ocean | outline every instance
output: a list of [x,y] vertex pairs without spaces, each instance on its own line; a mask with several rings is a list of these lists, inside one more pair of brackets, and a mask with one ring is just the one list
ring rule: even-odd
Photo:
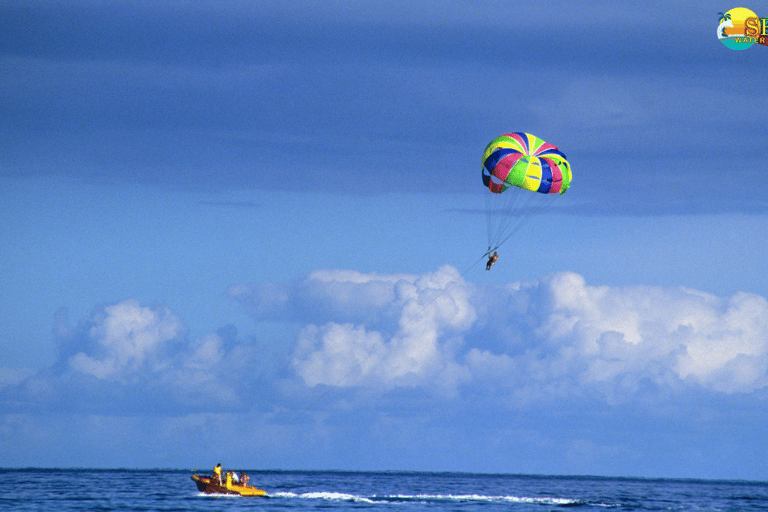
[[201,494],[191,479],[192,470],[0,469],[0,510],[10,512],[24,511],[45,512],[90,511],[171,511],[175,512],[212,511],[255,511],[350,510],[400,512],[423,511],[464,511],[468,512],[577,510],[582,511],[738,511],[768,510],[768,482],[653,479],[414,472],[270,471],[245,470],[251,478],[250,483],[267,491],[267,498]]

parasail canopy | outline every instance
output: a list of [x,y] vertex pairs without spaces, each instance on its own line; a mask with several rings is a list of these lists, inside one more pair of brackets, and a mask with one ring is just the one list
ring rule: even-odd
[[532,218],[550,202],[551,198],[562,195],[570,186],[572,174],[570,165],[566,157],[555,145],[548,143],[533,135],[521,132],[502,135],[489,143],[485,150],[482,160],[482,179],[486,190],[486,207],[488,219],[488,252],[495,250],[526,222]]

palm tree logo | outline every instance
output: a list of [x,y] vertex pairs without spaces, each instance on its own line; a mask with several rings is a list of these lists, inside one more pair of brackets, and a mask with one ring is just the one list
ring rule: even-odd
[[725,13],[719,12],[718,14],[720,19],[720,23],[718,27],[718,39],[725,39],[729,37],[729,36],[725,34],[725,28],[733,28],[733,24],[731,20],[731,13]]

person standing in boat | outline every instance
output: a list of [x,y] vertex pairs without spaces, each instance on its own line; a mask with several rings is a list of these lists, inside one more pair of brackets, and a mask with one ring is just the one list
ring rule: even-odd
[[222,480],[222,470],[221,465],[219,462],[213,470],[214,476],[216,476],[220,485],[223,483]]

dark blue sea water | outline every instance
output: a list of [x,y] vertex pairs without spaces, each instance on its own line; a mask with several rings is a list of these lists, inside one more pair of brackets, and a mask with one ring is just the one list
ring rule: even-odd
[[64,512],[69,511],[253,511],[351,510],[399,512],[424,511],[465,511],[470,512],[575,510],[584,511],[737,511],[768,510],[768,482],[717,481],[471,474],[457,473],[276,471],[246,471],[251,477],[251,483],[268,491],[268,498],[200,494],[191,478],[191,471],[173,470],[114,470],[0,469],[0,511]]

